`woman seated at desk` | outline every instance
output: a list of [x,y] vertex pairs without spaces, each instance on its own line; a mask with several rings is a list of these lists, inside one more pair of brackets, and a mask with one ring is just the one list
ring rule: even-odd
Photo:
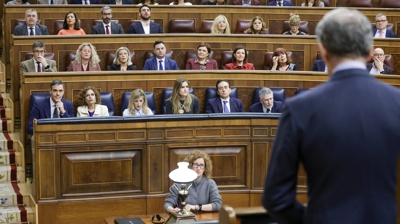
[[22,4],[29,5],[31,4],[27,1],[29,0],[13,0],[9,1],[5,4],[8,5],[20,5]]
[[306,33],[300,31],[299,28],[301,21],[299,15],[297,15],[291,12],[289,22],[290,30],[287,31],[282,34],[287,35],[306,35]]
[[147,99],[145,93],[142,89],[135,89],[132,93],[129,99],[129,101],[128,108],[124,110],[122,116],[138,116],[153,115],[153,114],[152,110],[148,107]]
[[291,60],[287,53],[287,51],[283,48],[277,48],[274,52],[272,58],[272,67],[271,69],[272,71],[277,70],[282,71],[293,70],[297,70],[295,64],[291,63]]
[[251,21],[248,29],[243,32],[246,34],[269,34],[268,30],[264,21],[260,16],[255,16]]
[[75,60],[71,62],[67,69],[67,71],[101,71],[100,65],[99,64],[100,60],[98,56],[94,46],[92,44],[88,43],[82,43],[78,48],[76,52],[76,55]]
[[74,12],[70,12],[66,14],[63,25],[63,29],[61,29],[58,33],[58,35],[86,35],[84,31],[80,26],[79,20],[77,16]]
[[199,114],[199,101],[197,97],[192,94],[189,93],[189,82],[187,79],[183,78],[178,78],[175,82],[171,96],[165,101],[166,110],[166,114]]
[[103,105],[99,105],[101,104],[101,99],[100,94],[95,88],[91,86],[86,86],[80,93],[79,99],[78,100],[78,104],[82,106],[77,107],[77,117],[84,117],[105,116],[109,116],[108,110],[107,106]]
[[120,47],[116,52],[116,56],[113,61],[113,63],[110,67],[110,70],[124,71],[131,70],[136,70],[136,66],[133,65],[131,59],[131,55],[129,49],[125,47]]
[[[194,180],[192,186],[189,190],[189,195],[185,201],[186,203],[185,209],[189,211],[219,211],[221,207],[222,203],[222,199],[220,195],[216,184],[214,180],[210,179],[212,174],[212,163],[210,158],[207,153],[195,150],[183,160],[189,163],[189,168],[193,170],[197,173],[197,179]],[[164,204],[164,210],[168,213],[176,212],[180,210],[177,204],[178,200],[178,194],[177,190],[174,186],[170,186],[170,193],[167,197]]]
[[231,34],[229,23],[227,19],[224,15],[218,15],[213,22],[211,29],[211,34]]
[[246,62],[247,58],[247,52],[244,46],[240,45],[236,47],[232,54],[232,61],[234,62],[226,64],[225,66],[227,70],[255,70],[254,66],[252,63],[248,63]]
[[209,57],[211,50],[210,44],[202,43],[198,46],[197,51],[197,57],[188,59],[186,66],[186,70],[216,70],[218,69],[218,65],[216,61],[214,59],[210,59]]

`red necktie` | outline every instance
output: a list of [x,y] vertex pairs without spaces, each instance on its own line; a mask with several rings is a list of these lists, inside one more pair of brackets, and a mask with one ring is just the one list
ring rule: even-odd
[[109,27],[109,25],[106,25],[106,34],[110,34]]
[[37,64],[37,72],[41,72],[40,62],[36,62]]

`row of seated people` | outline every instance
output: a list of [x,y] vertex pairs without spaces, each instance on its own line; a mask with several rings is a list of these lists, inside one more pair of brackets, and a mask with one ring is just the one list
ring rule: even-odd
[[[127,25],[130,27],[123,27],[118,20],[112,20],[112,10],[109,6],[105,6],[100,10],[102,20],[93,20],[90,34],[124,34],[126,29],[128,34],[148,34],[163,33],[162,27],[150,19],[151,15],[151,8],[147,5],[142,5],[139,9],[141,20],[132,20]],[[33,9],[28,9],[25,14],[25,20],[20,19],[14,21],[12,28],[12,33],[16,36],[27,35],[49,35],[47,27],[38,23],[37,12]],[[81,22],[75,12],[68,12],[65,16],[64,20],[55,20],[52,34],[57,35],[85,35],[86,33],[80,26]],[[251,19],[238,19],[236,23],[235,34],[265,34],[274,33],[267,28],[263,18],[259,16],[256,16]],[[200,33],[223,34],[231,34],[231,30],[228,19],[223,15],[219,15],[213,20],[203,20],[201,24]],[[299,15],[291,14],[289,20],[283,22],[283,34],[288,35],[306,35],[310,33],[308,21],[301,21]],[[388,22],[386,16],[382,14],[377,14],[375,23],[371,23],[373,30],[373,35],[383,38],[388,37],[394,38],[398,36],[394,32],[394,25]],[[171,19],[168,24],[168,33],[196,33],[195,19]],[[381,30],[382,33],[376,32]]]
[[[33,131],[33,119],[50,118],[63,118],[75,116],[74,105],[73,103],[63,98],[64,90],[64,85],[62,81],[58,80],[54,80],[51,84],[50,93],[44,93],[32,94],[30,98],[30,114],[27,131],[31,135]],[[167,88],[163,90],[161,103],[160,107],[163,114],[199,114],[199,101],[194,94],[194,90],[189,87],[189,81],[184,78],[177,78],[173,88]],[[231,88],[228,81],[224,80],[219,80],[216,85],[216,88],[207,88],[205,95],[205,113],[223,113],[244,112],[242,102],[239,98],[237,88]],[[76,117],[112,116],[116,115],[113,95],[108,92],[98,92],[95,87],[88,86],[81,91],[76,101],[78,107],[76,113]],[[122,95],[120,110],[122,116],[129,116],[152,115],[156,114],[156,102],[153,92],[145,92],[141,89],[136,89],[132,92],[127,92]],[[269,113],[281,113],[286,99],[285,89],[281,88],[268,88],[264,87],[255,89],[250,112]],[[297,89],[296,94],[306,91],[307,89]]]
[[[258,5],[262,5],[259,0],[230,0],[232,1],[224,0],[193,0],[188,2],[181,0],[182,1],[174,0],[176,1],[166,0],[122,0],[55,0],[36,0],[36,4],[80,4],[84,5],[97,4],[107,4],[118,5],[133,4],[137,4],[168,5],[209,5],[240,5],[247,6]],[[301,2],[300,6],[315,7],[330,7],[330,0],[305,0]],[[347,6],[350,7],[374,7],[373,0],[349,0]],[[400,2],[395,0],[381,0],[379,6],[383,8],[400,8]],[[273,6],[294,6],[291,0],[268,0],[266,5]],[[11,0],[6,3],[9,5],[30,4],[28,0]]]
[[[186,70],[214,70],[219,68],[233,70],[255,70],[254,65],[247,60],[249,53],[244,46],[239,46],[233,51],[225,51],[221,53],[220,68],[217,61],[213,59],[214,53],[211,49],[210,44],[200,43],[196,51],[190,49],[186,53]],[[100,71],[101,69],[99,64],[100,60],[95,48],[91,43],[85,43],[80,46],[76,52],[69,52],[65,61],[67,66],[66,71]],[[57,71],[56,64],[53,53],[45,53],[45,45],[41,42],[35,42],[32,47],[33,52],[25,55],[25,61],[21,62],[21,75],[26,72],[53,72]],[[172,51],[167,51],[165,44],[161,41],[154,42],[154,51],[147,51],[144,56],[145,60],[143,70],[179,70]],[[263,69],[285,71],[297,70],[294,60],[292,52],[287,51],[283,48],[278,48],[273,52],[266,52],[264,55],[264,62]],[[121,47],[115,52],[107,52],[106,61],[107,69],[119,71],[136,70],[137,60],[134,52],[131,53],[127,47]],[[373,74],[393,74],[394,61],[392,55],[385,55],[383,49],[377,47],[373,53],[371,59],[366,66],[369,71]],[[323,61],[319,59],[313,65],[312,71],[319,71],[326,72],[327,69]]]

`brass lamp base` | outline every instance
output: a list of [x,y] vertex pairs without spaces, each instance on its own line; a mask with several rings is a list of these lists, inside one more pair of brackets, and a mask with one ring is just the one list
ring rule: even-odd
[[197,219],[195,214],[189,211],[185,213],[187,214],[178,214],[181,212],[172,213],[166,222],[167,224],[172,223],[192,222],[197,222]]

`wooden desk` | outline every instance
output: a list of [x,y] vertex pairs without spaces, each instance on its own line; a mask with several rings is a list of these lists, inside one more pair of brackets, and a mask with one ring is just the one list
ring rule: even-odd
[[[152,215],[132,215],[128,216],[123,216],[125,217],[119,216],[115,216],[109,217],[104,220],[106,224],[114,224],[114,220],[116,219],[127,218],[141,218],[143,222],[144,222],[147,224],[152,224],[152,222],[150,220]],[[203,212],[205,213],[200,213],[196,214],[198,220],[201,221],[218,220],[219,216],[219,213],[217,212]],[[164,218],[165,218],[165,222],[168,219],[169,215],[170,214],[165,213],[161,213],[163,214],[159,214]]]

